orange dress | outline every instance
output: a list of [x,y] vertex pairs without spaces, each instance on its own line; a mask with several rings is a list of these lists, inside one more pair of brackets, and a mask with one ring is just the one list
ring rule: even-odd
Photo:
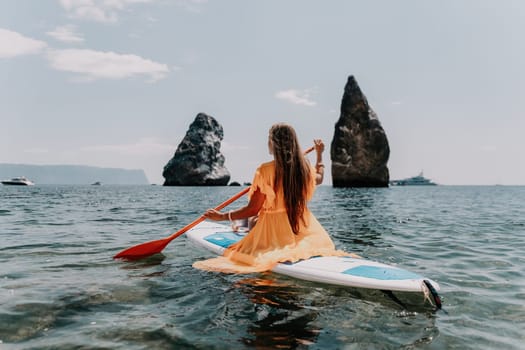
[[[335,249],[334,244],[327,233],[307,207],[304,212],[305,223],[300,219],[300,228],[298,234],[294,234],[288,219],[282,187],[275,192],[273,186],[275,174],[275,161],[261,164],[256,172],[249,193],[250,197],[257,189],[266,196],[256,224],[243,239],[227,248],[221,257],[195,262],[193,266],[199,269],[231,273],[246,273],[270,270],[278,263],[286,261],[295,262],[302,259],[307,259],[313,256],[340,256],[349,254]],[[307,200],[310,200],[315,190],[315,170],[312,166],[307,195]]]

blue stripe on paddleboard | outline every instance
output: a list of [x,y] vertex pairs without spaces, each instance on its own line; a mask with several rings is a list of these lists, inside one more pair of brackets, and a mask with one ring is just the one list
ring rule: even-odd
[[209,242],[216,245],[226,248],[235,243],[239,241],[242,237],[232,232],[222,232],[220,233],[216,233],[206,236],[204,239]]
[[423,277],[419,275],[405,270],[394,268],[385,267],[369,266],[363,265],[359,266],[345,270],[342,273],[350,275],[355,276],[370,278],[381,280],[398,280],[415,279],[419,279]]

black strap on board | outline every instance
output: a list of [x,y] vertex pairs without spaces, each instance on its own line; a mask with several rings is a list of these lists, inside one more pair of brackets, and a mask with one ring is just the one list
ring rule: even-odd
[[429,281],[425,279],[426,280],[423,280],[424,283],[432,295],[434,300],[436,304],[436,307],[438,310],[442,308],[442,304],[441,299],[437,292],[430,282]]

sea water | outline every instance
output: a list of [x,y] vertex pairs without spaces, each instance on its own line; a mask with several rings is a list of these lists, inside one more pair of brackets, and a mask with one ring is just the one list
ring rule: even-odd
[[[193,261],[211,257],[210,253],[193,245],[184,235],[171,242],[160,255],[134,262],[114,261],[112,256],[122,250],[137,244],[167,236],[199,217],[206,208],[216,206],[242,189],[237,187],[85,186],[38,186],[31,187],[0,187],[0,349],[242,349],[246,348],[315,349],[525,349],[525,187],[473,187],[468,186],[398,187],[379,189],[341,189],[321,185],[309,206],[330,234],[338,248],[357,253],[364,257],[402,267],[438,281],[444,310],[401,304],[381,291],[350,289],[307,282],[271,273],[232,275],[200,271],[192,268]],[[232,204],[232,209],[247,203],[243,198]]]

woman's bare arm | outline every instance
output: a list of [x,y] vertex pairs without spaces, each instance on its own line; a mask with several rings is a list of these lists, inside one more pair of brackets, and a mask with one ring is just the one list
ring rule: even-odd
[[246,218],[257,215],[262,207],[265,200],[266,196],[257,189],[250,198],[249,203],[245,206],[238,209],[227,212],[221,212],[214,209],[209,209],[205,212],[204,216],[208,219],[216,221],[231,220],[236,220]]
[[314,145],[316,153],[316,163],[315,167],[316,171],[316,185],[320,185],[323,182],[324,178],[324,165],[322,162],[322,154],[324,151],[325,146],[324,145],[323,141],[319,139],[315,139],[314,141]]

